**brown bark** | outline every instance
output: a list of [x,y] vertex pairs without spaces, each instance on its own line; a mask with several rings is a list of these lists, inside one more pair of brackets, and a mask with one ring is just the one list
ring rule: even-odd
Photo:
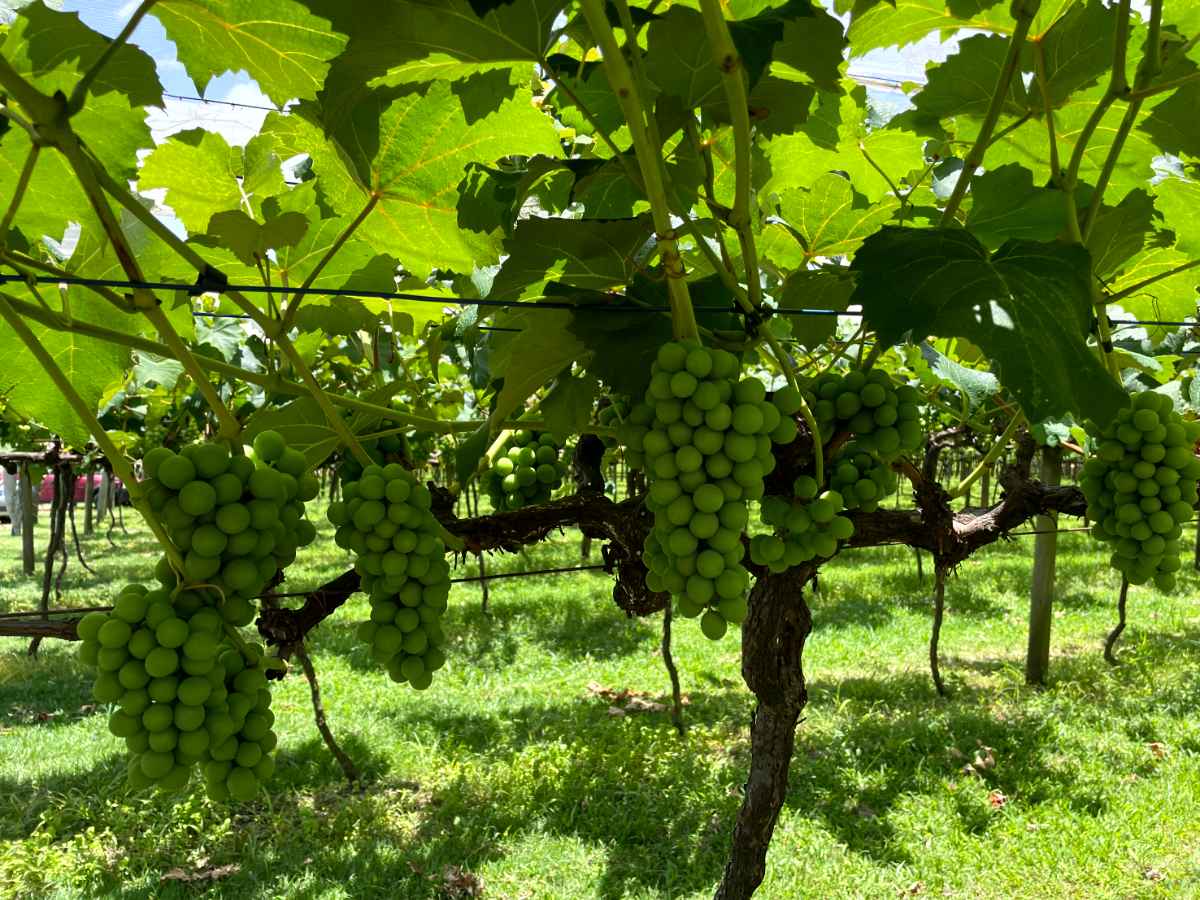
[[802,668],[803,645],[811,629],[811,616],[802,594],[803,585],[815,573],[813,567],[806,566],[760,577],[751,592],[747,619],[743,625],[742,676],[758,700],[751,724],[751,761],[742,803],[734,829],[731,853],[715,896],[716,900],[744,900],[751,897],[765,876],[767,850],[786,795],[789,765],[794,749],[796,724],[807,699]]

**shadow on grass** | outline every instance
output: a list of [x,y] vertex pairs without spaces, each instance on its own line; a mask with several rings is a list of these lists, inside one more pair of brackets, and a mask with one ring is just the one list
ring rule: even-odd
[[13,642],[12,648],[0,653],[0,725],[33,727],[44,729],[70,724],[82,718],[99,715],[91,691],[93,678],[87,669],[75,661],[74,644],[65,652],[49,652],[46,644],[38,658],[27,656],[26,642]]
[[[493,597],[487,614],[482,611],[478,592],[463,592],[451,596],[452,609],[444,625],[458,659],[485,670],[502,671],[514,663],[523,641],[565,658],[607,660],[644,652],[658,640],[658,619],[630,619],[616,606],[611,596],[611,580],[593,579],[586,592],[545,583],[529,586],[539,594]],[[341,655],[352,668],[361,671],[379,669],[366,648],[356,637],[355,630],[365,615],[365,609],[353,615],[341,610],[312,633],[312,644],[316,651]]]

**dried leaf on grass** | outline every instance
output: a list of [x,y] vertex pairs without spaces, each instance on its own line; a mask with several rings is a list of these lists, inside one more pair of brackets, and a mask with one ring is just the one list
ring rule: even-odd
[[[586,690],[589,696],[599,698],[609,704],[608,715],[615,717],[621,717],[631,713],[647,712],[658,713],[667,711],[668,706],[649,693],[630,689],[615,690],[593,681],[588,683]],[[688,695],[681,695],[682,705],[688,705],[690,701]]]
[[161,881],[175,881],[189,883],[208,881],[215,881],[240,872],[240,865],[233,863],[208,868],[202,860],[201,865],[189,871],[179,867],[175,867],[169,870],[161,876]]

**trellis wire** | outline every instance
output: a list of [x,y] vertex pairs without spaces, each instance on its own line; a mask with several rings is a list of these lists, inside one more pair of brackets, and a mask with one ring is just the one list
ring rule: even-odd
[[[524,310],[568,310],[604,312],[670,313],[670,306],[620,303],[588,305],[561,301],[540,301],[535,303],[449,296],[431,296],[407,292],[336,288],[316,288],[284,290],[264,285],[222,284],[219,290],[214,286],[197,286],[184,283],[75,277],[58,277],[50,275],[43,280],[54,283],[79,286],[219,293],[234,291],[245,293],[288,293],[305,296],[312,294],[337,297],[361,297],[373,299],[400,300],[456,306],[475,306],[505,308],[518,307]],[[766,308],[763,312],[789,317],[834,316],[863,317],[863,312],[815,308]],[[1115,320],[1111,323],[1114,328],[1129,326],[1190,327],[1200,325],[1198,321],[1142,320]],[[729,313],[737,310],[724,306],[693,306],[695,312]],[[25,276],[0,274],[0,284],[23,283],[27,280]],[[195,313],[202,316],[215,317],[246,318],[244,314]]]
[[[562,567],[525,571],[504,572],[478,576],[463,577],[450,579],[451,583],[467,583],[489,581],[510,578],[529,577],[587,571],[606,570],[610,567],[604,563],[584,566]],[[0,613],[0,619],[42,618],[46,616],[78,614],[96,611],[110,611],[112,606],[96,606],[94,607],[66,608],[49,610],[44,613],[38,610]],[[1029,536],[1043,534],[1081,532],[1092,530],[1085,527],[1051,530],[1035,530],[1007,533],[1005,537]],[[276,598],[307,597],[314,591],[293,592],[273,593],[269,595]],[[881,544],[877,547],[896,546],[891,544]],[[872,549],[862,547],[847,549]]]

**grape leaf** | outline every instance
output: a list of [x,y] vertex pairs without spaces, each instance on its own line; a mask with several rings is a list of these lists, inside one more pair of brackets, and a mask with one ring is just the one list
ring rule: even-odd
[[[1100,0],[1089,0],[1071,6],[1066,13],[1048,29],[1039,41],[1025,44],[1026,57],[1041,52],[1043,61],[1047,94],[1051,108],[1057,108],[1077,90],[1098,80],[1111,68],[1117,18],[1116,10],[1107,8]],[[1037,110],[1043,109],[1041,90],[1032,90],[1031,98]],[[1024,68],[1030,72],[1037,71],[1036,64],[1027,57]]]
[[321,97],[326,107],[354,103],[365,87],[384,87],[441,80],[456,80],[540,59],[547,48],[555,19],[565,4],[559,0],[519,0],[496,6],[481,16],[468,0],[394,0],[383,5],[374,0],[319,0],[309,5],[351,37],[342,54],[334,60]]
[[268,259],[268,251],[297,245],[308,229],[308,220],[299,212],[284,212],[263,223],[257,222],[241,210],[234,209],[216,213],[209,219],[207,234],[216,240],[220,245],[229,249],[248,267]]
[[[14,412],[39,423],[62,438],[73,448],[82,450],[91,439],[89,430],[25,344],[4,320],[0,318],[0,345],[3,349],[4,366],[0,366],[0,395]],[[122,381],[130,363],[129,350],[114,344],[74,333],[46,327],[35,321],[25,320],[35,337],[49,353],[88,408],[97,412],[107,391]],[[71,314],[77,320],[107,327],[120,327],[123,316],[102,299],[94,295],[80,294],[72,299]]]
[[[40,2],[29,4],[20,10],[0,48],[9,63],[38,89],[49,94],[60,91],[69,96],[84,73],[89,70],[110,45],[110,39],[85,26],[76,13],[59,12]],[[127,43],[119,47],[95,77],[89,88],[92,96],[115,93],[131,106],[162,106],[162,92],[153,61],[145,52]]]
[[[802,309],[844,311],[848,306],[855,287],[855,281],[849,270],[832,268],[821,270],[801,270],[794,272],[788,277],[778,298],[780,309],[796,311]],[[838,320],[836,315],[821,314],[803,315],[796,314],[788,316],[793,337],[804,347],[817,348],[835,334]]]
[[1193,257],[1200,257],[1200,230],[1196,218],[1197,210],[1200,210],[1200,182],[1172,177],[1161,181],[1155,189],[1155,205],[1163,217],[1166,227],[1176,232],[1175,250]]
[[873,49],[911,44],[936,31],[944,38],[954,31],[967,28],[1002,34],[1011,33],[1014,23],[1008,12],[1008,0],[897,0],[885,3],[877,0],[860,0],[854,3],[849,35],[852,56],[860,56]]
[[315,400],[305,397],[291,401],[280,408],[265,407],[250,417],[245,424],[242,438],[250,444],[256,435],[267,430],[278,431],[285,439],[289,447],[302,451],[310,467],[319,466],[342,442]]
[[[1200,269],[1193,268],[1161,279],[1120,300],[1121,307],[1139,319],[1177,321],[1197,315],[1197,288],[1200,284]],[[1190,257],[1172,248],[1151,246],[1144,249],[1124,265],[1119,276],[1107,284],[1108,291],[1115,293],[1125,291],[1153,277],[1160,276],[1190,261]],[[1149,326],[1150,333],[1160,339],[1175,328]]]
[[458,482],[463,485],[474,474],[490,443],[491,439],[488,425],[485,423],[467,437],[461,440],[455,449],[455,469]]
[[557,378],[540,406],[540,411],[551,432],[561,435],[580,433],[586,430],[591,417],[592,408],[599,390],[599,383],[594,376],[576,377],[566,373]]
[[919,347],[922,358],[927,363],[932,374],[943,383],[959,391],[966,397],[969,409],[973,410],[977,408],[985,401],[999,392],[1000,383],[993,373],[964,366],[939,351],[927,342],[922,342]]
[[499,432],[501,422],[511,417],[533,393],[549,382],[573,362],[582,358],[587,349],[569,329],[572,312],[556,309],[534,309],[517,310],[499,319],[505,328],[520,328],[519,332],[511,335],[504,333],[497,341],[490,360],[492,371],[501,375],[502,380],[489,421],[492,434]]
[[993,255],[965,229],[915,229],[886,227],[866,241],[856,255],[851,267],[860,277],[852,302],[861,303],[867,324],[878,332],[879,340],[892,345],[908,334],[919,340],[930,334],[965,337],[987,353],[1001,382],[1012,391],[1029,418],[1035,421],[1073,412],[1106,424],[1128,400],[1087,344],[1092,320],[1090,260],[1085,249],[1076,245],[1010,240]]
[[866,204],[856,197],[849,181],[841,175],[830,173],[819,177],[810,189],[796,188],[783,192],[779,199],[780,213],[799,233],[808,245],[807,257],[850,255],[864,239],[891,218],[900,202],[890,196],[875,204]]
[[[926,85],[912,97],[918,115],[942,120],[957,116],[982,117],[987,111],[1007,54],[1009,39],[998,35],[976,35],[961,41],[957,51],[940,64],[930,67]],[[1028,96],[1022,79],[1014,77],[1002,108],[1002,113],[1014,117],[1023,114],[1028,106]]]
[[1115,207],[1102,207],[1086,242],[1086,246],[1093,259],[1093,269],[1097,276],[1106,277],[1117,271],[1125,262],[1142,249],[1152,231],[1155,214],[1154,205],[1147,193],[1141,189],[1132,191]]
[[649,215],[636,218],[605,221],[531,218],[520,222],[512,238],[504,241],[508,255],[493,283],[490,299],[521,299],[540,295],[546,283],[553,280],[576,287],[604,290],[628,284],[638,268],[637,254],[654,232]]
[[1034,186],[1031,171],[1019,165],[1010,163],[976,176],[971,183],[971,205],[965,225],[986,244],[997,246],[1008,238],[1049,241],[1066,229],[1066,212],[1063,194],[1058,190]]
[[577,61],[561,55],[556,55],[549,58],[550,71],[557,87],[549,97],[564,125],[588,134],[598,128],[611,135],[626,125],[618,97],[611,87],[601,62],[589,62],[580,67]]
[[[307,144],[294,150],[312,154],[314,168],[326,182],[327,197],[336,211],[349,215],[358,214],[372,193],[380,199],[357,233],[378,251],[397,257],[409,272],[425,277],[434,267],[467,273],[498,258],[498,248],[493,237],[459,229],[457,213],[458,188],[469,162],[491,162],[510,154],[561,156],[561,148],[552,121],[532,105],[530,92],[522,87],[511,100],[501,100],[495,110],[475,119],[467,114],[469,103],[446,82],[433,82],[425,90],[395,89],[375,92],[358,102],[334,131],[335,144],[320,140],[308,129],[290,128],[291,136],[308,136]],[[279,139],[288,132],[273,132]]]
[[269,142],[259,138],[253,139],[245,149],[228,145],[220,134],[197,129],[177,133],[156,148],[146,159],[139,173],[138,188],[143,192],[159,189],[166,189],[165,200],[189,232],[207,232],[210,218],[217,212],[241,209],[243,196],[251,198],[252,208],[259,210],[265,197],[285,191],[277,157],[269,151]]
[[1195,113],[1200,107],[1200,83],[1192,82],[1180,87],[1168,94],[1166,99],[1151,110],[1150,114],[1139,122],[1137,130],[1147,135],[1157,149],[1163,152],[1194,157],[1200,156],[1200,117]]
[[855,189],[873,203],[891,191],[888,180],[871,163],[871,159],[886,172],[893,183],[898,183],[902,176],[924,166],[923,139],[912,132],[888,129],[868,130],[866,122],[865,89],[854,87],[841,96],[820,93],[818,108],[795,134],[777,136],[767,142],[765,151],[770,165],[771,175],[764,188],[766,193],[783,191],[795,187],[809,188],[824,174],[833,171],[846,171]]
[[[1051,176],[1051,163],[1044,120],[1033,119],[1002,135],[988,148],[987,161],[992,168],[1006,163],[1017,163],[1031,170],[1035,183],[1047,183]],[[1106,197],[1119,201],[1131,190],[1145,187],[1153,172],[1153,160],[1162,153],[1148,132],[1136,127],[1130,132],[1112,172]],[[1077,139],[1100,102],[1106,86],[1100,85],[1077,91],[1054,113],[1060,160],[1069,159]],[[1125,114],[1124,104],[1114,104],[1103,115],[1083,154],[1079,176],[1081,181],[1094,183],[1104,165]],[[955,137],[960,140],[973,140],[977,123],[968,121],[966,130],[959,130]],[[1137,121],[1145,124],[1148,115],[1144,110]],[[1190,111],[1188,115],[1199,121]]]
[[[40,241],[44,235],[61,241],[69,222],[99,225],[90,205],[64,155],[52,150],[44,150],[40,153],[14,222],[31,241]],[[72,119],[73,126],[96,156],[116,178],[129,177],[135,172],[138,149],[152,145],[149,129],[145,125],[143,111],[129,108],[123,97],[114,92],[90,98],[84,109]],[[13,128],[0,141],[0,196],[5,204],[14,193],[18,178],[32,145],[25,129]]]
[[170,39],[175,42],[179,58],[202,93],[212,79],[224,73],[245,70],[271,100],[280,106],[292,99],[314,99],[323,82],[331,60],[346,44],[345,36],[331,29],[329,20],[312,14],[300,3],[293,0],[159,0],[152,12],[162,23]]

